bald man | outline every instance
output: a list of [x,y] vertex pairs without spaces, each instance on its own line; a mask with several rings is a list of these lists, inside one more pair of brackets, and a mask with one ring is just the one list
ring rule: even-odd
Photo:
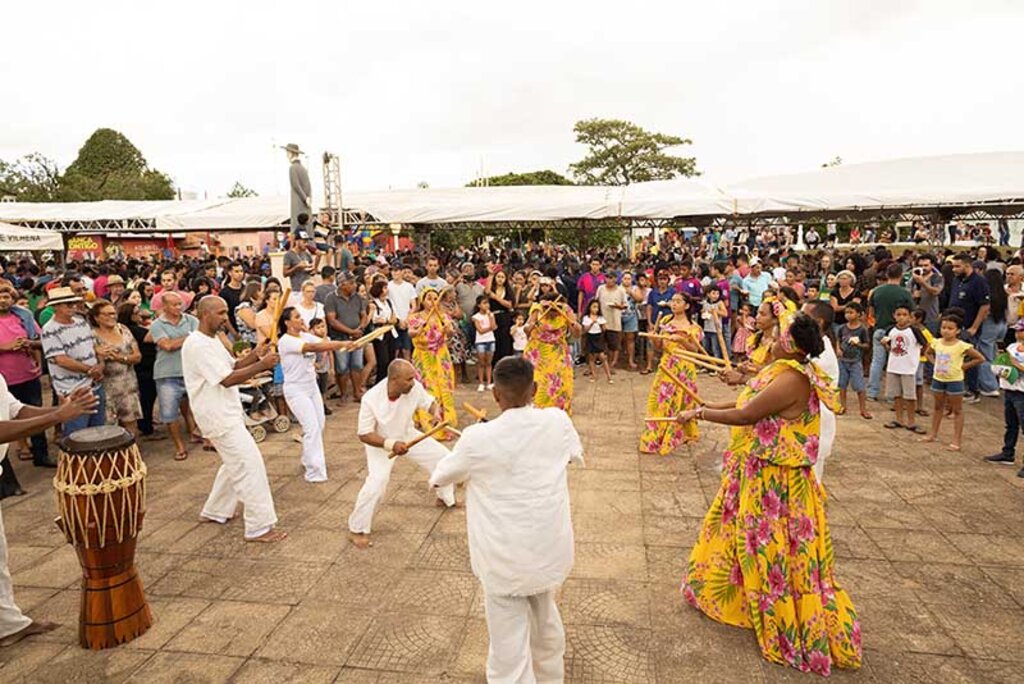
[[234,518],[239,502],[244,508],[245,541],[276,542],[288,536],[275,528],[277,518],[261,452],[245,426],[243,410],[237,386],[260,372],[273,369],[280,358],[264,342],[236,361],[216,336],[229,324],[227,303],[220,297],[208,296],[201,300],[197,310],[199,327],[188,336],[181,348],[184,383],[199,427],[215,448],[222,461],[208,498],[201,513],[201,520],[224,524]]
[[[441,409],[434,399],[415,378],[415,370],[407,360],[396,359],[389,365],[387,377],[365,393],[361,401],[358,424],[358,437],[366,446],[368,473],[348,521],[351,542],[361,549],[373,546],[370,537],[373,516],[386,490],[394,460],[387,457],[392,450],[398,457],[410,458],[430,475],[439,461],[450,453],[448,449],[431,437],[410,448],[407,443],[421,434],[413,425],[413,416],[417,409],[428,410],[440,423]],[[455,506],[454,486],[450,484],[436,489],[438,505]]]
[[[188,455],[187,446],[190,434],[194,432],[195,420],[188,404],[182,366],[182,347],[187,338],[199,326],[195,316],[182,312],[185,305],[182,297],[176,291],[168,291],[164,293],[162,314],[151,324],[148,340],[156,344],[157,351],[153,369],[153,375],[156,387],[160,419],[168,428],[175,445],[175,460],[184,460]],[[182,421],[185,428],[183,433],[181,426]]]

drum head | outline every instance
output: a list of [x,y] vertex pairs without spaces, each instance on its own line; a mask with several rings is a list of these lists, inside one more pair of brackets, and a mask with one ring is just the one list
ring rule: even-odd
[[122,449],[132,444],[134,440],[130,432],[121,426],[113,425],[105,425],[81,429],[62,439],[60,443],[65,452],[76,454],[83,454]]

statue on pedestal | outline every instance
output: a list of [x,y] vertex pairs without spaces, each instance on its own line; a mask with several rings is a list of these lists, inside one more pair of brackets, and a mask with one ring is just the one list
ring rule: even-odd
[[312,215],[312,202],[311,187],[308,172],[301,162],[302,151],[297,144],[290,143],[284,147],[290,163],[289,177],[290,193],[290,230],[294,233],[299,228],[298,214]]

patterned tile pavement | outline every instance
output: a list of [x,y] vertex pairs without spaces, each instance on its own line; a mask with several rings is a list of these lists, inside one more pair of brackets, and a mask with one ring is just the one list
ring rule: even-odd
[[[216,456],[195,450],[186,462],[174,462],[167,442],[145,443],[150,501],[136,558],[156,621],[149,633],[122,647],[101,652],[84,651],[76,642],[79,568],[75,555],[53,525],[52,473],[15,464],[30,495],[2,502],[18,603],[33,616],[63,622],[60,630],[0,651],[0,682],[480,682],[488,645],[480,589],[469,570],[464,511],[436,509],[422,473],[408,462],[397,463],[384,506],[375,519],[377,545],[365,553],[346,544],[345,521],[365,473],[364,455],[354,436],[356,406],[347,403],[327,419],[328,484],[303,483],[296,444],[288,435],[272,435],[262,446],[281,522],[291,537],[275,546],[245,544],[238,521],[222,527],[196,521],[217,465]],[[881,428],[887,409],[875,404],[876,420],[841,416],[838,443],[825,473],[839,572],[862,614],[866,658],[861,672],[833,674],[841,682],[1024,682],[1024,482],[1014,477],[1015,469],[987,465],[979,459],[997,448],[1002,436],[1001,404],[991,398],[968,408],[964,453],[954,454]],[[635,452],[650,377],[618,372],[614,386],[577,379],[576,422],[587,449],[588,468],[570,474],[578,559],[559,599],[568,634],[566,674],[572,682],[791,682],[810,677],[762,662],[752,633],[715,624],[683,605],[676,589],[702,515],[718,487],[718,457],[727,437],[724,428],[704,425],[701,441],[664,459]],[[730,390],[703,376],[700,389],[709,398],[726,398]],[[496,410],[492,400],[463,386],[457,397]]]

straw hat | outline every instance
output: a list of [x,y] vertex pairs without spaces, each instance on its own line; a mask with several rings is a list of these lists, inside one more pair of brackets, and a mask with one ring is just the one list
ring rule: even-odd
[[108,288],[110,285],[121,284],[125,284],[124,279],[119,275],[114,274],[108,277],[107,282]]
[[70,287],[57,287],[50,290],[48,294],[48,304],[52,306],[60,304],[69,304],[83,301],[83,298],[75,293]]

